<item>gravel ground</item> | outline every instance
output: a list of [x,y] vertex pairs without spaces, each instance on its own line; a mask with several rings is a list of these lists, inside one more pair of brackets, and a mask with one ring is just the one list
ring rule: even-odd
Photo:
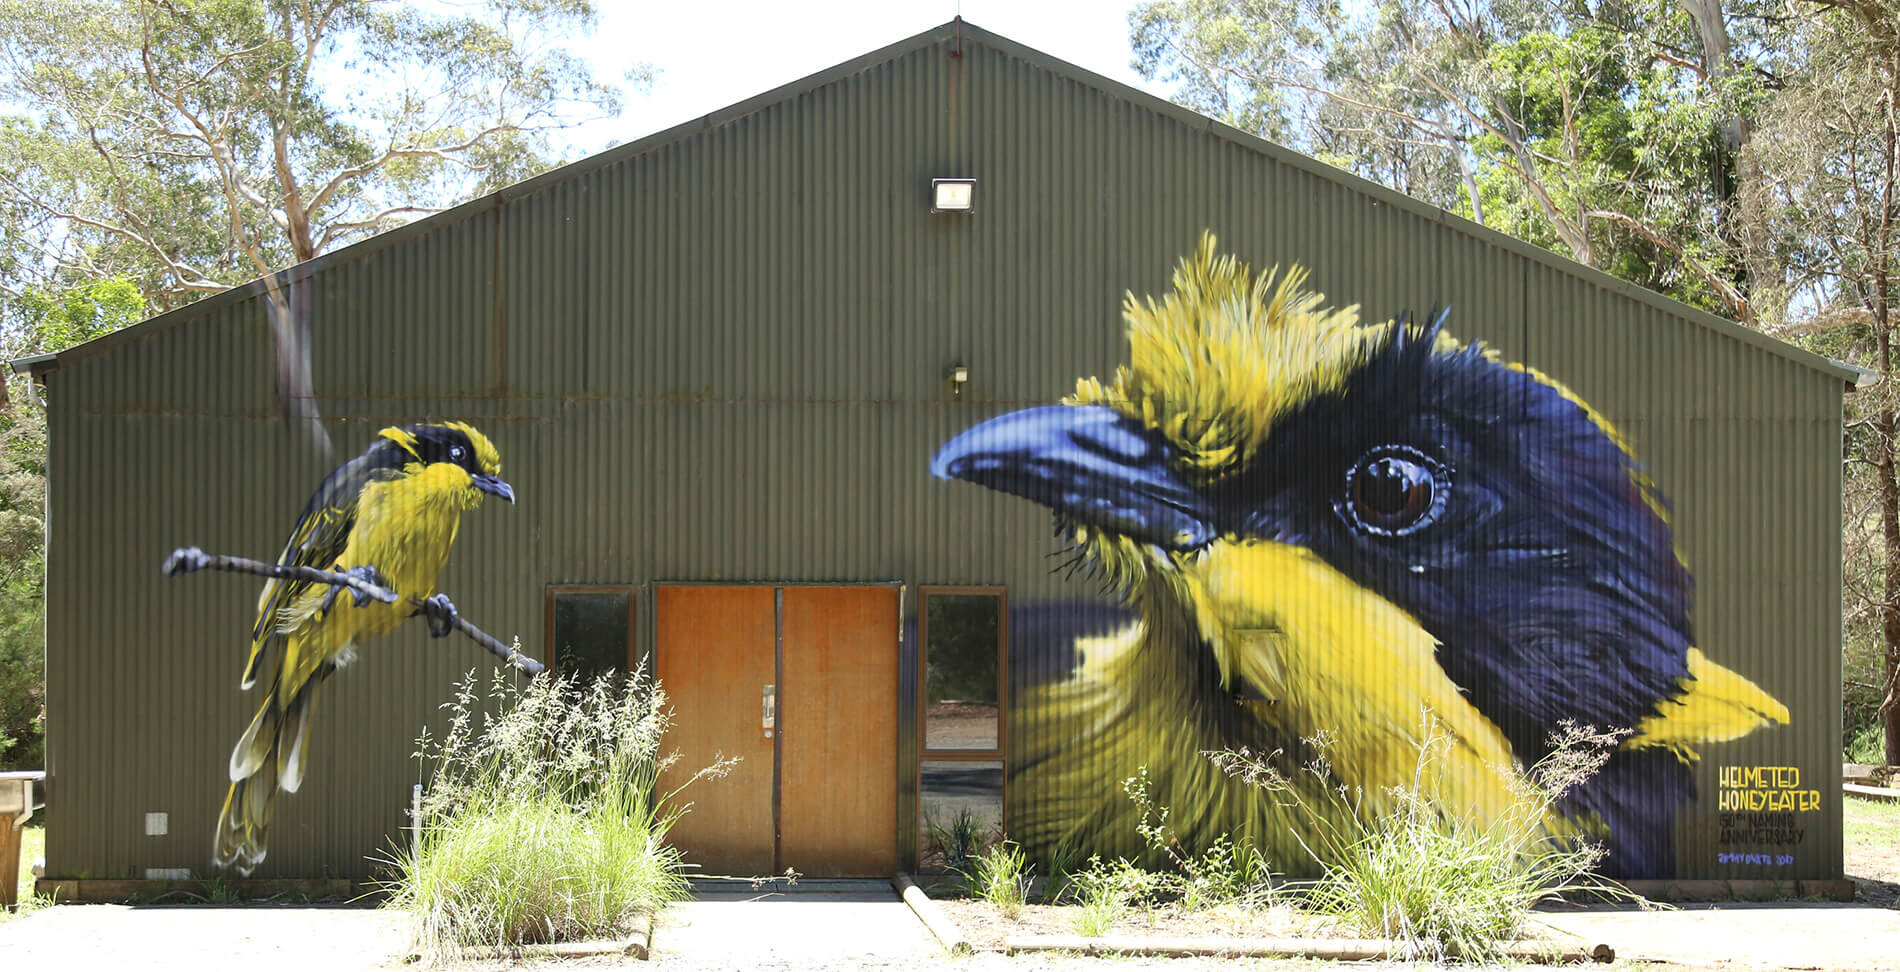
[[[729,896],[690,903],[664,915],[654,934],[654,961],[643,963],[621,958],[472,962],[457,968],[487,972],[519,968],[746,969],[750,972],[816,968],[904,970],[951,968],[973,972],[1165,967],[1173,972],[1249,969],[1316,969],[1325,965],[1304,960],[1112,958],[1041,954],[1010,957],[989,953],[949,962],[887,886],[872,881],[853,892]],[[389,972],[412,968],[403,916],[371,908],[323,906],[169,906],[63,905],[0,921],[0,950],[6,968],[47,970],[133,968],[163,972],[304,972]],[[1659,914],[1600,912],[1550,917],[1550,921],[1615,946],[1629,968],[1637,958],[1645,972],[1673,969],[1900,969],[1900,806],[1847,802],[1846,870],[1861,891],[1858,904],[1695,907]],[[1115,935],[1274,936],[1322,932],[1305,916],[1278,910],[1243,920],[1234,915],[1139,915],[1114,930]],[[969,902],[949,902],[943,907],[974,941],[999,944],[1003,935],[1072,933],[1072,912],[1034,908],[1022,919],[1005,919]],[[1355,970],[1411,966],[1354,963]]]

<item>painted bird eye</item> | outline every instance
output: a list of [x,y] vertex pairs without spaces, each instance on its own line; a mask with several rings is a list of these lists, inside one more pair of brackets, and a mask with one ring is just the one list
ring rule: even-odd
[[450,448],[449,455],[451,460],[459,463],[465,456],[467,451],[462,447],[457,445]]
[[1412,533],[1431,523],[1442,512],[1448,498],[1450,482],[1447,468],[1409,447],[1390,445],[1372,449],[1354,465],[1347,475],[1346,495],[1341,512],[1349,522],[1371,533],[1384,536],[1400,536]]

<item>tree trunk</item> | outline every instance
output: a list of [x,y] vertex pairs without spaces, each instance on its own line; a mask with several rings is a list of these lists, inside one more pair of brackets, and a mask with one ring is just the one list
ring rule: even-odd
[[[1896,479],[1895,454],[1900,445],[1895,439],[1896,427],[1895,410],[1890,399],[1880,410],[1877,434],[1881,436],[1880,491],[1885,573],[1882,603],[1882,621],[1886,684],[1882,707],[1887,765],[1900,764],[1900,479]],[[1878,364],[1882,374],[1892,381],[1894,361],[1890,263],[1895,230],[1896,181],[1900,179],[1900,132],[1892,109],[1895,92],[1900,92],[1900,57],[1888,57],[1886,64],[1886,104],[1881,158],[1882,172],[1880,207],[1876,217],[1867,295],[1875,329]]]
[[[1900,766],[1900,704],[1896,704],[1896,690],[1900,688],[1900,479],[1896,478],[1895,448],[1896,412],[1891,406],[1880,409],[1874,421],[1874,433],[1881,441],[1878,464],[1880,517],[1886,566],[1880,610],[1885,661],[1885,692],[1882,704],[1882,714],[1885,730],[1885,763]],[[1882,335],[1883,358],[1888,339]]]

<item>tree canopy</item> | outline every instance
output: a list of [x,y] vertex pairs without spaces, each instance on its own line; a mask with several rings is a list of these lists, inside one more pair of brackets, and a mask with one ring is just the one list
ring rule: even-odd
[[0,221],[15,258],[0,270],[0,281],[11,293],[115,277],[129,279],[158,310],[254,278],[540,171],[555,159],[549,132],[617,110],[620,92],[555,42],[594,22],[589,0],[496,0],[474,5],[423,5],[351,0],[0,0]]

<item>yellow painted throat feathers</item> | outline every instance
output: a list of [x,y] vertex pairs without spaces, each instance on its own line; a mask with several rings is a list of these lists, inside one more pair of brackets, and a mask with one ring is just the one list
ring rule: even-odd
[[232,752],[229,768],[231,783],[214,836],[213,863],[248,875],[266,856],[272,801],[279,790],[295,792],[303,783],[307,762],[311,719],[319,686],[338,668],[352,659],[358,641],[394,629],[435,596],[435,583],[458,533],[460,517],[491,494],[513,503],[513,489],[500,478],[500,457],[493,443],[470,425],[454,422],[384,428],[364,453],[329,474],[299,518],[277,562],[340,572],[378,572],[380,583],[402,595],[394,604],[369,601],[359,606],[327,585],[273,578],[261,591],[242,687],[251,688],[267,664],[276,663],[265,700]]
[[[1219,772],[1205,754],[1228,749],[1277,754],[1290,776],[1323,759],[1327,788],[1345,788],[1369,815],[1389,804],[1392,787],[1418,785],[1439,813],[1464,822],[1496,820],[1565,722],[1627,734],[1602,771],[1564,800],[1547,829],[1605,839],[1608,874],[1673,877],[1675,815],[1697,798],[1690,768],[1699,748],[1789,721],[1788,709],[1754,683],[1708,658],[1692,639],[1693,580],[1675,548],[1669,505],[1609,421],[1551,377],[1445,334],[1444,319],[1361,323],[1355,308],[1327,309],[1300,272],[1258,274],[1217,250],[1211,234],[1177,268],[1169,294],[1124,302],[1131,357],[1108,381],[1082,379],[1065,403],[1008,413],[966,430],[939,450],[932,471],[1033,501],[1054,511],[1058,538],[1134,619],[1078,629],[1050,646],[1012,642],[1013,664],[1060,674],[1011,693],[1016,725],[1036,727],[1013,735],[1011,836],[1046,852],[1066,843],[1087,853],[1137,854],[1136,811],[1117,784],[1143,767],[1182,842],[1201,848],[1222,834],[1260,846],[1278,869],[1309,871],[1314,822]],[[1417,769],[1429,737],[1444,740],[1426,774]]]

